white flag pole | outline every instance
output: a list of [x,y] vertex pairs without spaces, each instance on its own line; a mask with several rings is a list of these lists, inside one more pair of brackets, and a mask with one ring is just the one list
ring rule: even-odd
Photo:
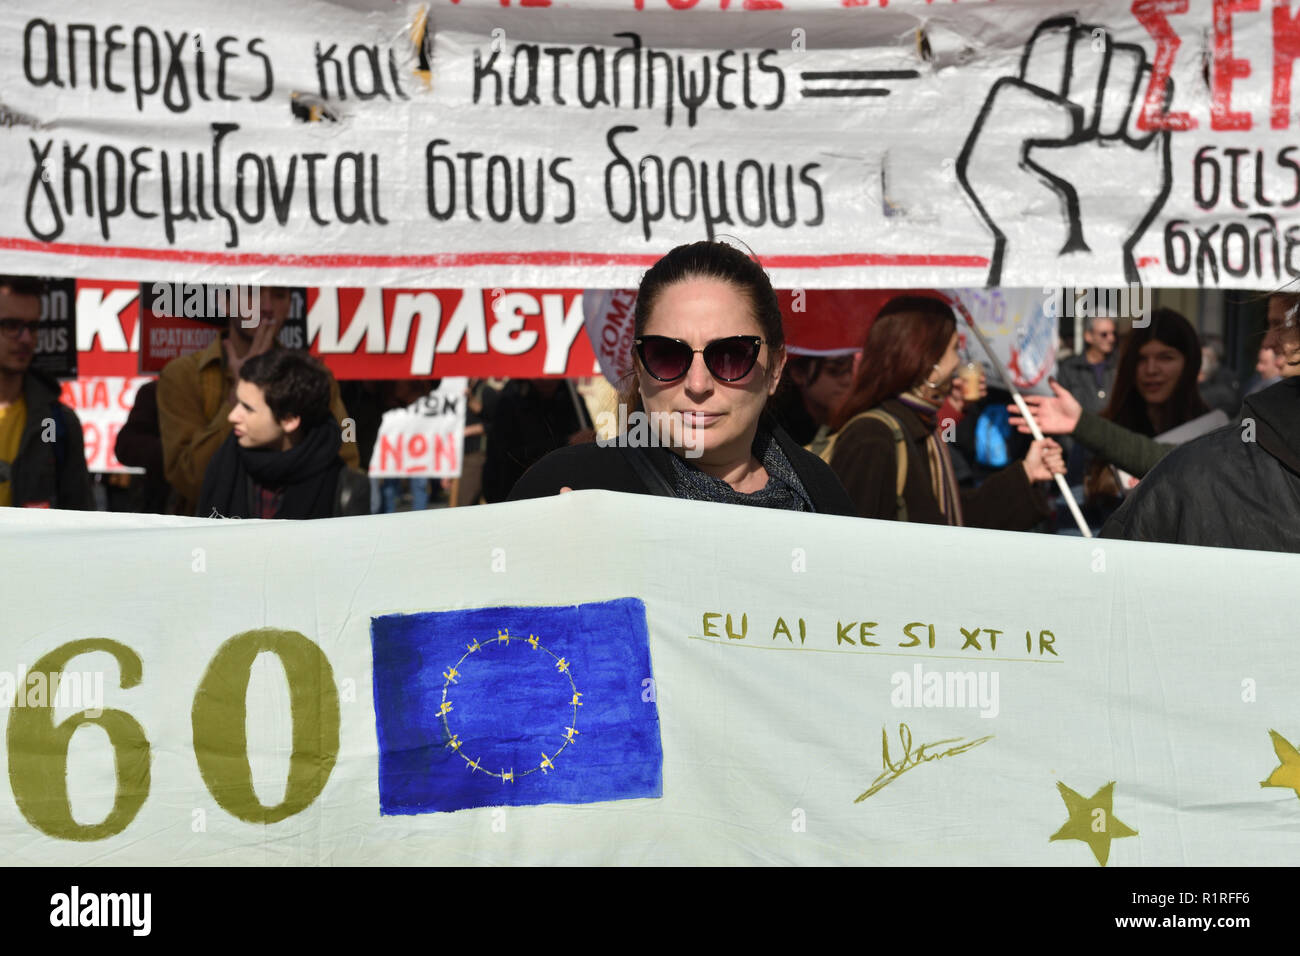
[[[963,314],[967,324],[978,339],[990,361],[1010,391],[1021,414],[1028,424],[1035,439],[1040,441],[1045,437],[1032,413],[1012,378],[997,356],[987,339],[976,324],[972,315],[964,309],[957,309]],[[1054,479],[1082,535],[1086,538],[1092,538],[1091,530],[1082,515],[1077,502],[1065,479],[1063,474],[1055,474]]]

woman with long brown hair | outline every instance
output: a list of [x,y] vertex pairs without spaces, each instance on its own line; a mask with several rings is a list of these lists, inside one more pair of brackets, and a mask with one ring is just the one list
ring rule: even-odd
[[852,391],[829,423],[835,432],[824,456],[849,493],[860,517],[1017,530],[1027,529],[1049,514],[1048,501],[1032,484],[1064,471],[1060,445],[1049,439],[1033,442],[1026,457],[987,479],[976,490],[958,487],[937,412],[951,389],[960,360],[956,319],[948,304],[931,297],[905,296],[893,299],[884,306],[869,331]]
[[[1185,317],[1172,309],[1160,308],[1151,313],[1149,324],[1134,327],[1123,344],[1110,401],[1100,416],[1138,434],[1152,438],[1210,412],[1201,396],[1197,382],[1202,360],[1202,351],[1196,331]],[[1085,476],[1086,503],[1101,510],[1103,519],[1119,505],[1122,495],[1118,476],[1110,462],[1099,457],[1092,462]]]

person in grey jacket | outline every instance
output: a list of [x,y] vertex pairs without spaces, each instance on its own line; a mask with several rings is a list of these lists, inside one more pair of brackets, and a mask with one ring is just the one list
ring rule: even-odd
[[1059,363],[1057,377],[1062,386],[1072,394],[1083,409],[1094,414],[1100,413],[1106,406],[1112,389],[1116,366],[1116,321],[1109,317],[1092,317],[1087,319],[1084,333],[1085,349],[1082,354],[1069,356]]

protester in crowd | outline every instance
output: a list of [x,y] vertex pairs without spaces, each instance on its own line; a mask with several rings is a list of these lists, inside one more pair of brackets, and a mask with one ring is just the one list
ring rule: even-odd
[[1284,363],[1281,357],[1271,348],[1262,345],[1258,352],[1254,375],[1246,390],[1247,395],[1253,394],[1281,381]]
[[356,427],[355,436],[360,469],[367,471],[375,448],[385,406],[383,394],[385,382],[381,380],[347,380],[339,383],[339,392],[341,400]]
[[1049,439],[1034,442],[1025,458],[994,475],[975,489],[959,489],[937,414],[954,384],[954,375],[960,361],[955,315],[946,303],[930,297],[901,296],[885,304],[869,331],[851,394],[830,421],[835,431],[825,455],[851,497],[858,516],[883,519],[1021,530],[1031,527],[1050,514],[1047,498],[1032,484],[1064,471],[1060,445]]
[[144,383],[136,392],[132,407],[126,422],[118,433],[114,451],[118,461],[125,465],[144,469],[143,488],[140,505],[146,513],[169,513],[168,500],[171,492],[165,476],[163,448],[159,425],[156,390],[158,385],[154,380]]
[[845,398],[852,383],[856,354],[851,352],[847,354],[825,356],[791,355],[787,358],[781,385],[769,404],[771,414],[797,444],[808,446],[827,423],[832,413]]
[[[1000,386],[990,389],[983,385],[984,394],[977,400],[962,402],[960,398],[961,387],[955,383],[952,394],[937,415],[941,437],[947,421],[954,422],[954,440],[949,443],[958,485],[974,487],[1028,453],[1033,441],[1011,428],[1005,406],[1010,399],[1010,392]],[[958,411],[950,412],[954,396],[959,406]]]
[[[232,315],[227,329],[205,349],[174,359],[163,368],[158,383],[157,398],[166,476],[177,496],[177,508],[182,514],[194,511],[209,460],[231,432],[229,417],[235,403],[235,391],[241,365],[251,357],[280,349],[277,337],[287,318],[292,298],[289,288],[261,287],[258,294],[259,312],[255,326],[246,329],[243,317]],[[352,467],[360,465],[354,434],[350,431],[340,450],[341,459]],[[341,423],[348,415],[331,374],[330,379],[330,406],[335,419]]]
[[677,247],[658,261],[642,278],[634,310],[634,370],[622,392],[627,416],[659,416],[649,421],[668,422],[667,434],[644,428],[655,440],[643,446],[634,427],[625,428],[616,444],[574,446],[554,451],[528,471],[515,486],[511,499],[540,497],[566,490],[601,489],[797,511],[852,515],[852,504],[829,468],[816,456],[800,447],[764,409],[780,382],[786,358],[781,313],[768,276],[759,263],[726,243],[703,241]]
[[[1153,312],[1147,325],[1134,328],[1127,338],[1117,368],[1114,391],[1102,417],[1140,435],[1154,437],[1209,413],[1198,389],[1197,381],[1202,355],[1197,333],[1186,318],[1171,309],[1161,308]],[[1121,488],[1121,476],[1116,472],[1114,460],[1103,456],[1095,458],[1085,477],[1085,502],[1090,510],[1088,517],[1099,525],[1118,507],[1128,488]],[[1113,443],[1119,439],[1118,433],[1111,431],[1107,440]]]
[[442,483],[448,494],[449,506],[456,507],[477,504],[482,497],[483,473],[486,457],[486,430],[489,417],[488,406],[498,392],[483,379],[469,379],[465,392],[467,405],[460,475],[456,478],[443,479]]
[[[980,453],[989,451],[988,444],[980,445],[979,438],[991,435],[987,428],[990,411],[988,405],[989,391],[986,374],[979,365],[962,356],[961,367],[935,416],[940,435],[947,442],[955,479],[960,486],[972,487],[989,474],[981,468],[989,464],[988,459],[981,459]],[[971,398],[966,398],[967,381],[965,374],[968,369],[975,375]],[[1000,462],[994,470],[1000,470],[1009,463],[1009,459]],[[1003,420],[998,426],[1010,431]],[[812,448],[820,453],[823,448]]]
[[1300,293],[1290,292],[1282,292],[1271,295],[1268,304],[1268,330],[1263,344],[1272,346],[1281,366],[1280,373],[1283,379],[1300,376],[1300,331]]
[[[1084,319],[1084,349],[1080,354],[1058,353],[1056,374],[1061,382],[1083,407],[1096,414],[1104,408],[1113,387],[1116,360],[1117,322],[1110,316],[1093,316]],[[1086,447],[1067,438],[1062,439],[1067,469],[1067,481],[1074,486],[1081,485],[1085,471],[1091,463],[1092,457]]]
[[74,411],[59,401],[61,387],[53,378],[32,366],[36,349],[43,288],[38,280],[14,276],[0,276],[0,506],[38,507],[83,510],[94,510],[94,496],[84,453],[82,426]]
[[[1051,435],[1068,435],[1114,465],[1138,478],[1145,476],[1176,445],[1159,442],[1148,436],[1128,429],[1099,415],[1084,410],[1070,393],[1053,380],[1051,384],[1054,396],[1024,395],[1043,433]],[[1283,361],[1267,342],[1259,350],[1256,371],[1260,382],[1249,387],[1247,394],[1253,394],[1282,380]],[[1031,429],[1014,406],[1008,405],[1010,423],[1027,435]],[[1278,322],[1284,321],[1279,312]],[[1281,302],[1283,297],[1274,296]]]
[[233,430],[210,461],[200,495],[198,513],[202,517],[306,519],[369,514],[369,483],[365,473],[344,464],[339,455],[341,432],[330,411],[331,375],[317,359],[300,352],[276,349],[248,357],[241,365],[236,391],[237,402],[228,415]]
[[487,443],[482,478],[483,497],[490,503],[507,500],[512,489],[527,470],[551,452],[569,445],[579,444],[595,439],[589,417],[580,400],[562,379],[515,379],[506,384],[496,399],[493,416],[487,426]]
[[[411,511],[421,511],[429,508],[429,478],[421,476],[406,478],[389,477],[371,479],[371,507],[373,513],[395,513],[403,493],[409,497]],[[410,406],[438,387],[439,380],[423,380],[402,379],[382,383],[380,391],[382,406],[386,411]]]
[[[1103,528],[1103,536],[1142,541],[1300,553],[1300,439],[1300,376],[1293,375],[1245,399],[1240,421],[1193,440],[1170,452],[1148,475]],[[1269,304],[1269,332],[1264,344],[1300,370],[1300,328],[1295,311],[1300,295],[1274,295]]]
[[1102,316],[1086,318],[1084,335],[1085,349],[1081,354],[1064,357],[1059,360],[1057,375],[1059,381],[1075,398],[1084,409],[1094,413],[1100,412],[1105,406],[1114,381],[1117,327],[1116,319]]
[[1202,340],[1202,363],[1198,378],[1198,385],[1202,399],[1208,408],[1221,410],[1231,418],[1235,417],[1241,404],[1241,389],[1238,377],[1224,362],[1224,347],[1221,337],[1207,334]]
[[1300,375],[1300,348],[1279,331],[1295,327],[1298,321],[1296,302],[1300,301],[1300,297],[1293,293],[1276,293],[1269,298],[1268,311],[1269,331],[1261,345],[1256,368],[1259,379],[1251,391],[1258,391],[1268,387],[1282,379]]

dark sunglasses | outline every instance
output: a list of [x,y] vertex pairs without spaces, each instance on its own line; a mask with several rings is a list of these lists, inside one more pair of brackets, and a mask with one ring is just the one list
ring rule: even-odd
[[25,328],[34,338],[38,333],[39,320],[25,320],[14,318],[0,318],[0,332],[11,338],[17,338]]
[[710,341],[703,349],[693,349],[684,341],[663,336],[650,335],[633,340],[642,364],[650,376],[661,382],[671,382],[686,376],[696,352],[702,353],[706,368],[715,379],[728,383],[738,381],[750,373],[756,364],[764,340],[758,336],[740,335]]

